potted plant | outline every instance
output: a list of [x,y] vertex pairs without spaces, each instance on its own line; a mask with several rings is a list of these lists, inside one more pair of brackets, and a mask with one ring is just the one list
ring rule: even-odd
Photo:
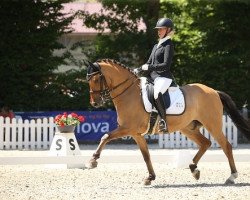
[[60,114],[55,117],[54,121],[57,126],[58,129],[61,133],[74,132],[76,126],[80,124],[80,123],[85,121],[85,117],[80,115],[75,114],[77,113],[72,113],[68,114],[65,112],[62,114]]

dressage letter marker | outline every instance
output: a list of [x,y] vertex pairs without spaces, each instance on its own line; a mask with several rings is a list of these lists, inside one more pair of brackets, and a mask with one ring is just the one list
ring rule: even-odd
[[[66,157],[64,156],[72,157],[81,155],[81,154],[77,141],[73,132],[69,133],[66,133],[56,132],[51,145],[50,149],[49,156],[55,156],[57,157],[62,156]],[[79,163],[80,164],[61,164],[49,165],[49,167],[69,168],[84,168],[84,162],[83,164],[80,160]]]

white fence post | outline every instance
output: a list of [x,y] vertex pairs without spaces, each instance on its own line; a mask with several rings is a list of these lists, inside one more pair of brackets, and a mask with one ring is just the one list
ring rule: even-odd
[[23,121],[22,119],[18,119],[17,122],[17,136],[18,134],[17,139],[17,149],[21,150],[22,148],[23,150],[24,133],[23,125]]
[[29,149],[30,138],[29,131],[29,121],[28,120],[24,120],[24,147],[25,149]]
[[49,144],[48,130],[47,126],[48,122],[47,118],[44,118],[43,121],[42,125],[43,137],[43,149],[47,149]]
[[[177,131],[176,132],[168,134],[160,135],[159,138],[159,147],[162,148],[196,148],[197,146],[194,142],[186,138],[185,135],[179,133],[181,132]],[[223,115],[223,125],[222,130],[229,142],[233,147],[237,147],[237,138],[238,138],[236,125],[234,125],[230,117],[226,115]],[[206,129],[202,127],[200,130],[202,134],[212,142],[211,148],[212,147],[220,147],[220,146],[214,139],[210,133]]]
[[[159,144],[160,149],[161,148],[164,148],[164,137],[163,139],[164,135],[165,134],[159,134],[159,140],[158,138]],[[0,133],[0,138],[1,136],[1,131]],[[1,143],[0,145],[1,147]]]
[[30,143],[30,147],[31,149],[35,149],[35,145],[36,143],[35,139],[36,133],[35,120],[32,119],[30,122],[30,127],[29,125],[30,132],[29,130]]
[[4,145],[4,118],[2,117],[0,117],[0,149],[3,149]]
[[49,145],[52,143],[55,132],[54,118],[52,117],[50,117],[49,120],[48,124],[47,125],[47,126],[49,130]]
[[11,145],[11,141],[10,140],[11,134],[10,129],[11,127],[9,126],[10,122],[10,118],[5,118],[5,123],[3,127],[5,128],[4,135],[5,143],[5,147],[6,149],[10,149]]
[[12,119],[12,123],[11,121],[12,126],[10,130],[11,134],[11,139],[10,137],[11,143],[11,147],[12,149],[16,149],[17,145],[17,128],[16,119]]
[[41,149],[43,139],[42,136],[41,123],[41,119],[37,119],[36,123],[37,121],[36,130],[36,143],[37,145],[36,144],[37,149]]

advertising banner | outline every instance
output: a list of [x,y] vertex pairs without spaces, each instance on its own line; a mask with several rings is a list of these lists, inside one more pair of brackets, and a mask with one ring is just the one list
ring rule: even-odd
[[79,114],[83,115],[86,117],[86,121],[78,126],[76,130],[76,137],[78,141],[99,141],[104,134],[109,132],[113,130],[117,127],[117,116],[115,111],[96,111],[94,112],[82,112],[84,113],[79,112]]
[[[79,115],[81,115],[85,117],[85,122],[76,127],[75,134],[76,138],[78,142],[98,142],[104,134],[109,132],[113,130],[117,127],[117,116],[116,111],[67,111],[68,115],[69,114],[73,112]],[[15,113],[19,118],[31,120],[34,119],[43,118],[54,117],[59,114],[61,114],[65,111],[52,111],[50,112],[17,112]],[[158,135],[146,135],[144,136],[147,141],[157,142],[158,140]],[[127,141],[133,139],[129,136],[125,137],[121,138]]]
[[[67,111],[68,115],[69,114],[73,112],[79,115],[81,115],[85,117],[85,122],[80,124],[76,129],[75,132],[76,137],[78,141],[78,142],[85,141],[99,141],[104,134],[113,130],[117,127],[117,116],[115,111]],[[34,119],[43,118],[54,117],[59,114],[61,114],[65,111],[52,111],[50,112],[21,112],[15,113],[19,118],[31,120]]]

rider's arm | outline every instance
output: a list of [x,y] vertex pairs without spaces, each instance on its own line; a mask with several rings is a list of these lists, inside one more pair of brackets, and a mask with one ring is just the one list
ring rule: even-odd
[[147,62],[145,63],[147,64],[151,64],[152,62],[153,56],[154,48],[156,48],[156,44],[153,49]]

